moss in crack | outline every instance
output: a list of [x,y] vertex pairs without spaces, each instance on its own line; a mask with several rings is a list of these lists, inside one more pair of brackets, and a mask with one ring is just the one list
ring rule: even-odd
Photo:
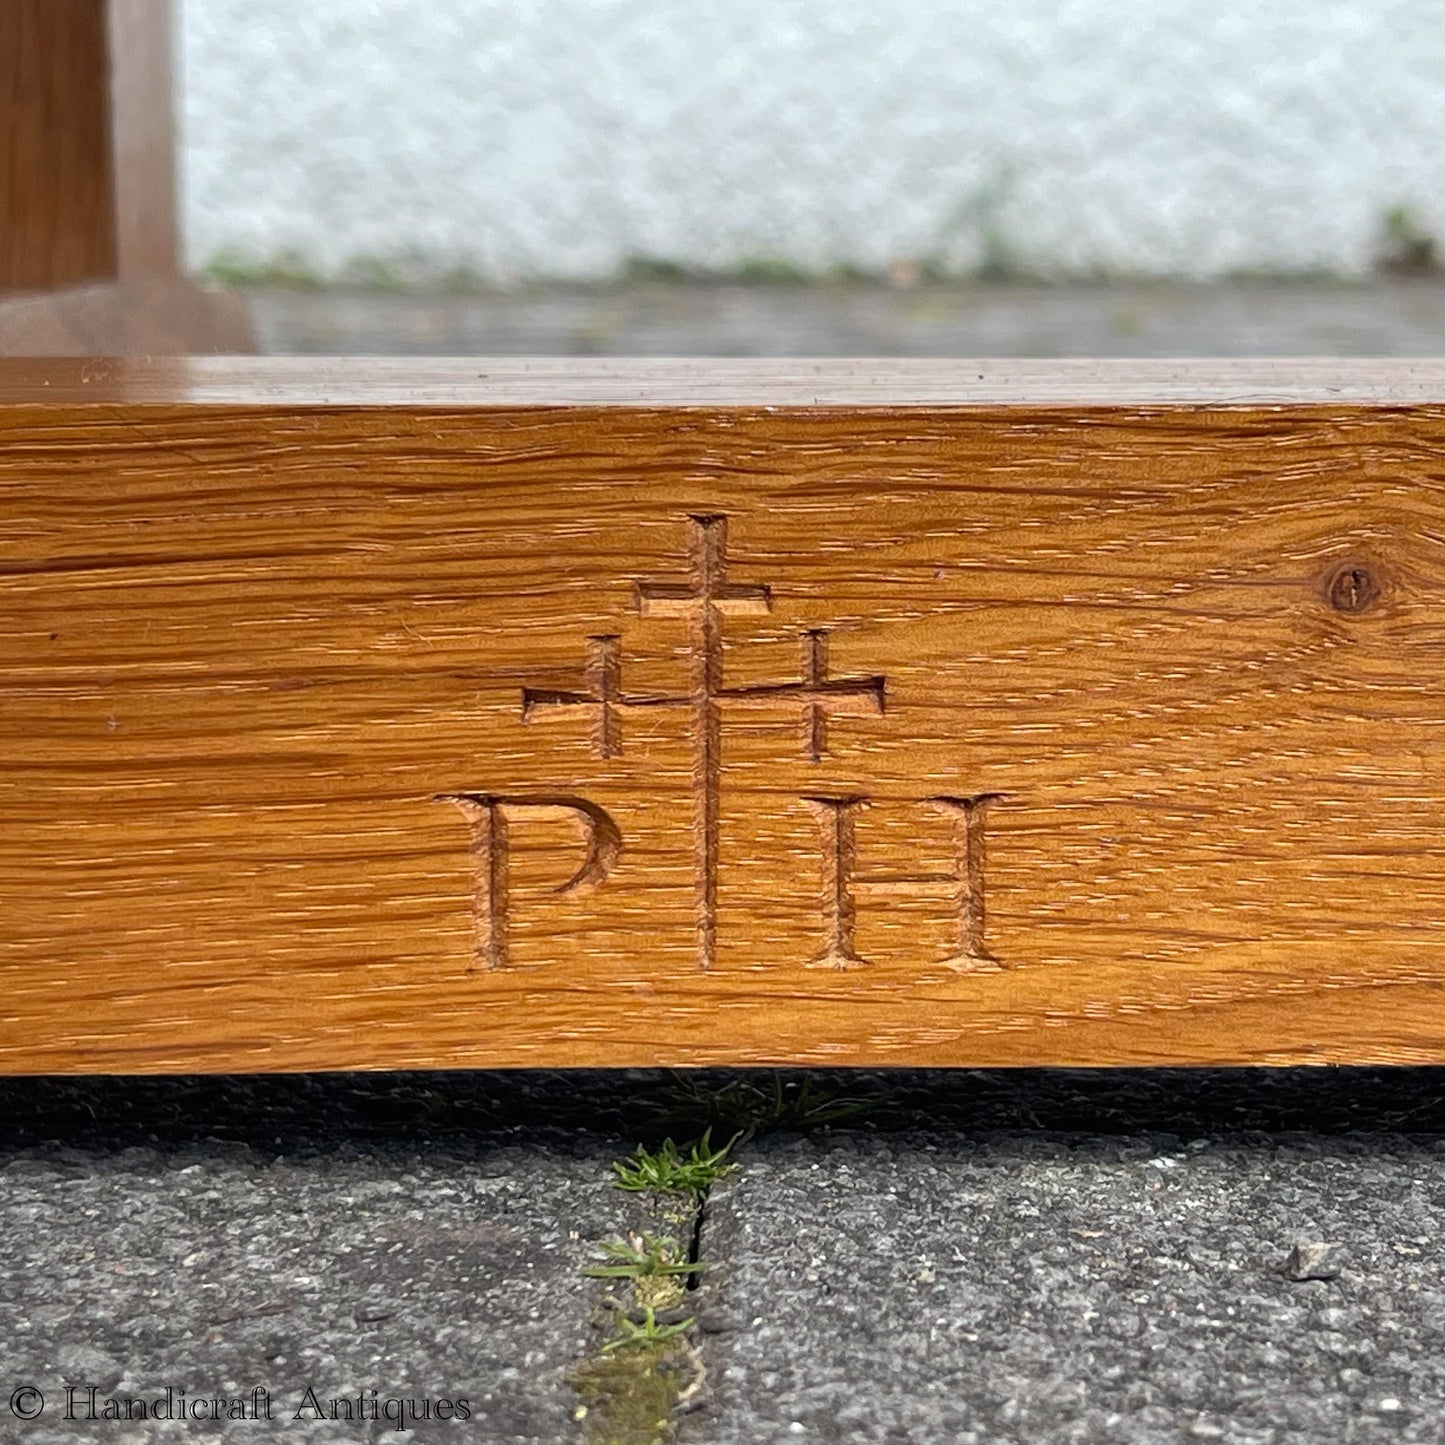
[[[582,1271],[591,1278],[607,1281],[616,1291],[603,1299],[598,1322],[603,1338],[595,1353],[575,1370],[572,1381],[579,1400],[576,1414],[591,1445],[669,1445],[675,1438],[677,1416],[703,1388],[704,1366],[690,1339],[696,1320],[684,1307],[690,1282],[702,1274],[703,1262],[691,1258],[678,1236],[643,1227],[599,1245],[599,1259]],[[697,1202],[685,1213],[673,1198],[646,1212],[656,1229],[695,1225]]]
[[599,1246],[602,1260],[584,1268],[583,1272],[587,1277],[630,1281],[637,1305],[647,1308],[669,1308],[680,1301],[687,1287],[688,1279],[698,1276],[705,1267],[702,1262],[690,1259],[677,1238],[658,1235],[646,1230],[622,1238],[604,1241]]
[[706,1371],[691,1338],[696,1318],[685,1308],[690,1289],[701,1279],[707,1264],[699,1258],[702,1215],[709,1188],[734,1167],[726,1158],[734,1141],[715,1150],[708,1133],[681,1147],[669,1138],[652,1151],[640,1145],[629,1158],[613,1163],[613,1186],[630,1199],[636,1226],[624,1235],[598,1243],[599,1257],[582,1269],[585,1276],[606,1282],[614,1290],[603,1301],[598,1349],[574,1372],[573,1383],[580,1402],[576,1412],[591,1445],[669,1445],[675,1438],[677,1418],[702,1391]]
[[701,1386],[701,1364],[686,1339],[686,1327],[677,1327],[676,1332],[662,1339],[612,1341],[575,1371],[574,1383],[580,1402],[577,1413],[591,1445],[670,1445],[676,1437],[676,1413]]
[[[688,1075],[678,1075],[660,1112],[675,1130],[653,1149],[643,1145],[612,1165],[613,1186],[632,1201],[634,1228],[597,1246],[600,1255],[583,1272],[610,1285],[599,1326],[601,1340],[593,1356],[578,1367],[573,1378],[580,1402],[576,1410],[590,1445],[672,1445],[678,1419],[703,1392],[705,1364],[691,1341],[696,1322],[688,1306],[692,1289],[705,1285],[707,1262],[701,1257],[705,1211],[710,1189],[738,1167],[730,1155],[740,1141],[773,1131],[825,1127],[854,1121],[871,1106],[868,1100],[845,1096],[804,1074],[747,1075],[720,1087]],[[716,1149],[711,1142],[715,1133],[729,1141]],[[676,1144],[675,1135],[693,1142]]]

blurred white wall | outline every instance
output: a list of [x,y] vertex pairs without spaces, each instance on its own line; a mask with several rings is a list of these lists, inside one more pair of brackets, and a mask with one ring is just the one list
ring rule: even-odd
[[1215,275],[1241,269],[1363,271],[1373,263],[1387,209],[1406,204],[1427,229],[1445,231],[1445,0],[820,0],[181,0],[181,114],[189,257],[199,267],[228,252],[261,262],[290,251],[319,273],[333,276],[359,257],[422,272],[467,267],[489,278],[605,276],[636,255],[720,269],[768,257],[815,269],[849,263],[872,269],[930,256],[959,269],[987,263],[1049,273],[1113,272]]

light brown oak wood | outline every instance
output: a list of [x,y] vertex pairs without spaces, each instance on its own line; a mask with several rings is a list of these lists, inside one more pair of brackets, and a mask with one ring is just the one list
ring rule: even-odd
[[0,363],[0,1069],[21,1072],[743,1063],[1001,1065],[1445,1061],[1445,365],[1430,363],[1077,364],[341,362]]

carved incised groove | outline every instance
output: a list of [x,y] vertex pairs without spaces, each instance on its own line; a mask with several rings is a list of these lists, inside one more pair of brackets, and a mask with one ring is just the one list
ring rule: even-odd
[[825,934],[823,948],[804,966],[842,970],[865,967],[866,961],[856,953],[854,941],[856,906],[851,884],[855,866],[854,811],[867,801],[862,795],[840,797],[810,797],[805,799],[819,817],[822,866],[821,908]]
[[582,860],[571,876],[552,890],[557,895],[599,885],[615,865],[622,848],[621,833],[612,817],[600,806],[584,798],[572,796],[527,796],[462,793],[437,795],[437,801],[452,803],[462,811],[470,826],[473,864],[474,970],[497,970],[508,964],[509,862],[510,815],[564,815],[581,829],[584,847]]
[[[827,628],[808,628],[799,633],[799,676],[781,681],[729,686],[725,677],[723,618],[768,615],[775,601],[769,584],[732,579],[726,516],[698,513],[687,518],[687,572],[683,579],[638,580],[633,603],[638,616],[682,619],[686,627],[686,689],[678,692],[629,692],[624,685],[623,637],[618,631],[589,635],[579,687],[524,687],[520,715],[529,725],[563,713],[586,721],[591,752],[604,761],[624,755],[626,715],[638,709],[677,709],[686,716],[692,759],[691,776],[694,910],[698,967],[706,972],[716,966],[724,722],[729,709],[757,710],[782,704],[799,708],[801,755],[815,766],[826,760],[834,717],[884,714],[887,682],[883,675],[833,676]],[[953,867],[947,872],[887,874],[863,871],[857,856],[855,818],[874,801],[856,793],[804,797],[819,825],[822,945],[806,967],[847,971],[868,966],[855,939],[859,893],[941,893],[949,899],[955,922],[955,947],[940,963],[961,973],[1003,968],[985,940],[985,827],[988,810],[1003,794],[933,796],[905,806],[940,808],[954,817]],[[509,795],[461,792],[438,795],[468,817],[474,867],[475,969],[494,970],[508,965],[509,828],[524,818],[560,812],[582,831],[582,863],[554,891],[560,895],[601,883],[615,865],[623,843],[617,825],[604,809],[575,794]]]
[[610,758],[620,754],[622,747],[620,708],[627,704],[621,693],[621,660],[620,637],[614,634],[587,638],[586,691],[548,690],[528,687],[523,689],[523,720],[530,720],[536,713],[550,709],[583,710],[591,714],[594,753],[601,758]]
[[799,680],[737,687],[724,684],[723,616],[767,615],[773,602],[770,586],[730,580],[726,516],[709,514],[688,517],[688,575],[686,581],[640,581],[635,588],[635,605],[638,615],[685,618],[688,631],[688,689],[679,694],[629,694],[622,688],[620,638],[612,634],[590,638],[583,691],[524,688],[521,707],[524,722],[551,710],[586,710],[591,719],[594,754],[605,759],[620,755],[623,749],[621,718],[631,708],[677,707],[689,711],[693,760],[693,827],[696,853],[695,890],[699,967],[708,971],[715,963],[723,714],[725,707],[756,707],[785,702],[801,706],[803,755],[817,764],[826,756],[828,716],[845,711],[882,714],[886,702],[883,676],[830,678],[826,631],[817,628],[801,634],[801,675]]
[[949,888],[956,922],[956,950],[937,962],[957,972],[993,971],[1005,967],[985,942],[985,825],[988,809],[1007,795],[985,793],[972,796],[934,796],[923,803],[955,813],[954,868],[949,873],[867,874],[858,872],[853,818],[872,801],[865,795],[805,798],[819,819],[821,859],[821,908],[824,926],[824,945],[807,966],[811,968],[856,969],[868,964],[855,948],[856,889],[898,893],[932,892],[941,885]]

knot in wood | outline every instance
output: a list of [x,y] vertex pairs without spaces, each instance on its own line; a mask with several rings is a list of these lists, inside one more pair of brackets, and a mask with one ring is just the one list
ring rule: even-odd
[[1359,561],[1353,561],[1336,567],[1327,578],[1325,592],[1329,604],[1334,610],[1343,614],[1354,615],[1367,611],[1380,596],[1381,588],[1373,572]]

